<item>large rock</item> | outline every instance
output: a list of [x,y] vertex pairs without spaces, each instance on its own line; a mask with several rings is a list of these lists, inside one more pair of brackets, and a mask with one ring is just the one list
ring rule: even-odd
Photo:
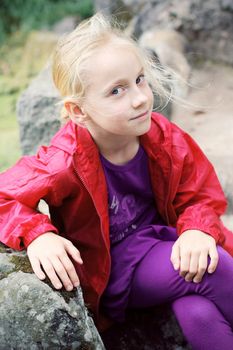
[[25,252],[16,252],[0,244],[0,350],[10,349],[19,350],[26,350],[30,349],[37,350],[45,349],[52,350],[66,350],[70,349],[91,350],[136,350],[140,349],[155,350],[163,349],[172,350],[184,350],[189,348],[169,307],[165,306],[149,310],[131,312],[127,316],[127,320],[124,324],[116,325],[101,334],[103,341],[96,329],[92,319],[89,315],[84,303],[81,288],[71,292],[59,291],[54,290],[48,280],[44,282],[39,280],[33,273]]
[[102,337],[107,350],[190,350],[191,348],[187,343],[183,336],[175,318],[170,309],[169,306],[163,305],[162,306],[143,310],[132,311],[127,314],[127,319],[125,323],[116,325],[104,333]]
[[118,17],[123,19],[127,18],[126,13],[128,13],[128,18],[132,18],[131,30],[136,37],[138,37],[147,30],[155,27],[158,29],[171,29],[176,30],[184,34],[189,42],[190,58],[197,59],[209,58],[213,60],[220,61],[233,64],[233,4],[232,0],[162,0],[157,0],[153,1],[147,0],[124,0],[120,1],[121,5],[116,10],[115,0],[95,0],[96,10],[102,10],[109,13],[116,13]]
[[0,245],[0,346],[0,350],[12,349],[17,350],[26,350],[31,349],[36,350],[47,349],[51,350],[70,349],[77,349],[104,350],[105,348],[91,317],[90,317],[84,304],[81,288],[69,293],[56,291],[50,285],[39,280],[32,272],[29,261],[24,253],[15,252]]
[[50,66],[48,66],[33,80],[29,86],[20,97],[17,104],[17,115],[20,131],[20,141],[23,154],[33,154],[37,151],[38,146],[42,144],[47,145],[52,137],[60,127],[60,123],[59,116],[61,107],[59,103],[59,95],[52,81],[51,70]]

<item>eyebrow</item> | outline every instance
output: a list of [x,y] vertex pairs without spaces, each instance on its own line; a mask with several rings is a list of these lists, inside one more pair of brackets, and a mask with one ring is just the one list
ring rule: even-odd
[[[127,79],[123,78],[121,79],[117,79],[119,80],[114,81],[107,86],[104,90],[104,93],[108,93],[111,89],[119,85],[125,85],[128,81]],[[144,71],[144,67],[141,67],[141,68],[138,73],[137,76],[139,76]]]

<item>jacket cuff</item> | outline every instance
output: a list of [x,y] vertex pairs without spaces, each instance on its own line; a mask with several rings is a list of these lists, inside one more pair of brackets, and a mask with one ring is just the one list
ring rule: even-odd
[[34,229],[27,233],[27,235],[21,238],[22,244],[23,242],[23,247],[27,248],[33,240],[40,236],[41,235],[47,232],[53,232],[57,234],[58,234],[58,231],[53,225],[45,223],[46,224],[44,224],[40,226],[35,229]]
[[211,227],[203,225],[194,225],[196,226],[190,225],[178,225],[177,228],[177,232],[179,236],[183,233],[188,230],[198,230],[210,235],[211,236],[214,238],[217,244],[221,244],[224,242],[225,238],[220,227]]

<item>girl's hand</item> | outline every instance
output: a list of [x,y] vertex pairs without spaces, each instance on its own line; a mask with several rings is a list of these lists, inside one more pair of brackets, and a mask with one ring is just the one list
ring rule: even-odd
[[210,258],[210,263],[208,267],[208,273],[213,273],[217,267],[218,261],[218,254],[214,238],[207,234],[201,231],[197,230],[187,230],[179,237],[173,246],[171,256],[171,261],[173,265],[175,270],[180,270],[180,275],[188,282],[194,281],[193,282],[197,283],[201,282],[203,276],[206,271],[208,263],[208,255]]
[[52,232],[48,232],[41,235],[31,242],[27,249],[27,253],[34,272],[39,279],[43,280],[47,275],[53,285],[57,289],[61,289],[63,284],[67,291],[71,291],[73,287],[77,287],[80,284],[79,279],[73,264],[70,258],[71,257],[77,262],[81,264],[83,263],[78,250],[70,241]]

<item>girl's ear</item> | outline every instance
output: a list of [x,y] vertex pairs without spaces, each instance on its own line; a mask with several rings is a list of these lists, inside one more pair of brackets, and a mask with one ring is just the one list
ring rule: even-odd
[[64,105],[68,113],[70,118],[73,122],[77,124],[84,125],[87,120],[89,119],[88,115],[84,112],[84,110],[75,103],[70,101],[66,101]]

